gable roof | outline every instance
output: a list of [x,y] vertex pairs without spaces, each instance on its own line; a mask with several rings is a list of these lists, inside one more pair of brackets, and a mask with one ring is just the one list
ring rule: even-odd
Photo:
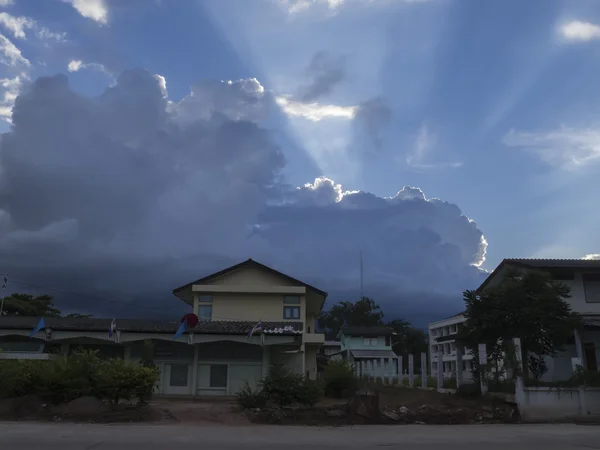
[[208,284],[209,282],[222,276],[240,269],[254,267],[267,271],[284,278],[291,282],[305,287],[314,291],[318,294],[327,297],[327,293],[313,286],[303,282],[256,261],[251,258],[247,260],[209,275],[177,288],[173,290],[173,294],[177,296],[178,293],[191,287],[195,284]]
[[523,268],[534,269],[534,268],[541,269],[600,269],[600,260],[570,259],[544,259],[522,258],[505,258],[490,274],[479,287],[477,291],[483,290],[500,271],[507,265]]

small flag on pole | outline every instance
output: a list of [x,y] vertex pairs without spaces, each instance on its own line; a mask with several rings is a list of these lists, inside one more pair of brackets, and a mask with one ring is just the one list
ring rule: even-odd
[[29,337],[31,338],[39,331],[43,329],[45,329],[45,325],[44,318],[42,317],[36,327],[31,332]]
[[187,319],[184,319],[180,326],[179,327],[173,338],[173,340],[176,340],[177,339],[185,333],[188,329],[189,328],[188,325]]
[[6,288],[8,280],[7,276],[6,274],[3,278],[3,282],[2,286],[0,290],[4,290]]
[[116,330],[116,319],[112,319],[108,332],[108,337],[111,338],[112,338]]
[[252,329],[247,336],[247,338],[251,338],[253,335],[255,333],[259,331],[263,332],[262,331],[262,321],[258,321]]

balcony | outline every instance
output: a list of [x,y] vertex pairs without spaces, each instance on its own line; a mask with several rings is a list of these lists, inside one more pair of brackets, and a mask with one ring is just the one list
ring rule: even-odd
[[309,344],[317,344],[321,345],[324,344],[325,340],[325,334],[321,333],[304,333],[303,338],[304,343]]

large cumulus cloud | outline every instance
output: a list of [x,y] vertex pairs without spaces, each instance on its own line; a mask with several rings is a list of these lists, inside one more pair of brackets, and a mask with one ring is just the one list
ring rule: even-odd
[[406,187],[391,198],[380,198],[364,192],[347,192],[326,177],[298,189],[287,185],[281,174],[285,164],[285,150],[277,146],[261,123],[276,105],[256,79],[227,82],[198,82],[182,101],[169,101],[164,79],[142,70],[125,71],[100,97],[88,98],[72,91],[65,76],[39,78],[16,99],[11,130],[2,135],[0,146],[0,272],[9,272],[12,290],[54,287],[63,308],[88,309],[100,314],[179,314],[181,307],[168,291],[182,283],[251,256],[331,292],[333,300],[355,298],[358,294],[358,254],[363,250],[366,293],[375,297],[389,310],[409,317],[431,310],[433,304],[441,314],[460,307],[460,290],[476,286],[481,274],[471,264],[480,262],[486,250],[482,233],[456,206],[426,197],[419,189]]

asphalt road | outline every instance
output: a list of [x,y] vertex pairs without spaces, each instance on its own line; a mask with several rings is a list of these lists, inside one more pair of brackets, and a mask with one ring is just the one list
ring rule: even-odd
[[544,450],[600,449],[600,426],[550,425],[399,426],[370,426],[334,428],[260,426],[237,427],[215,426],[194,427],[179,425],[97,425],[21,423],[0,423],[0,450],[199,450],[308,450],[331,449],[364,450],[374,449],[457,450],[498,450],[502,449],[519,450],[546,449]]

